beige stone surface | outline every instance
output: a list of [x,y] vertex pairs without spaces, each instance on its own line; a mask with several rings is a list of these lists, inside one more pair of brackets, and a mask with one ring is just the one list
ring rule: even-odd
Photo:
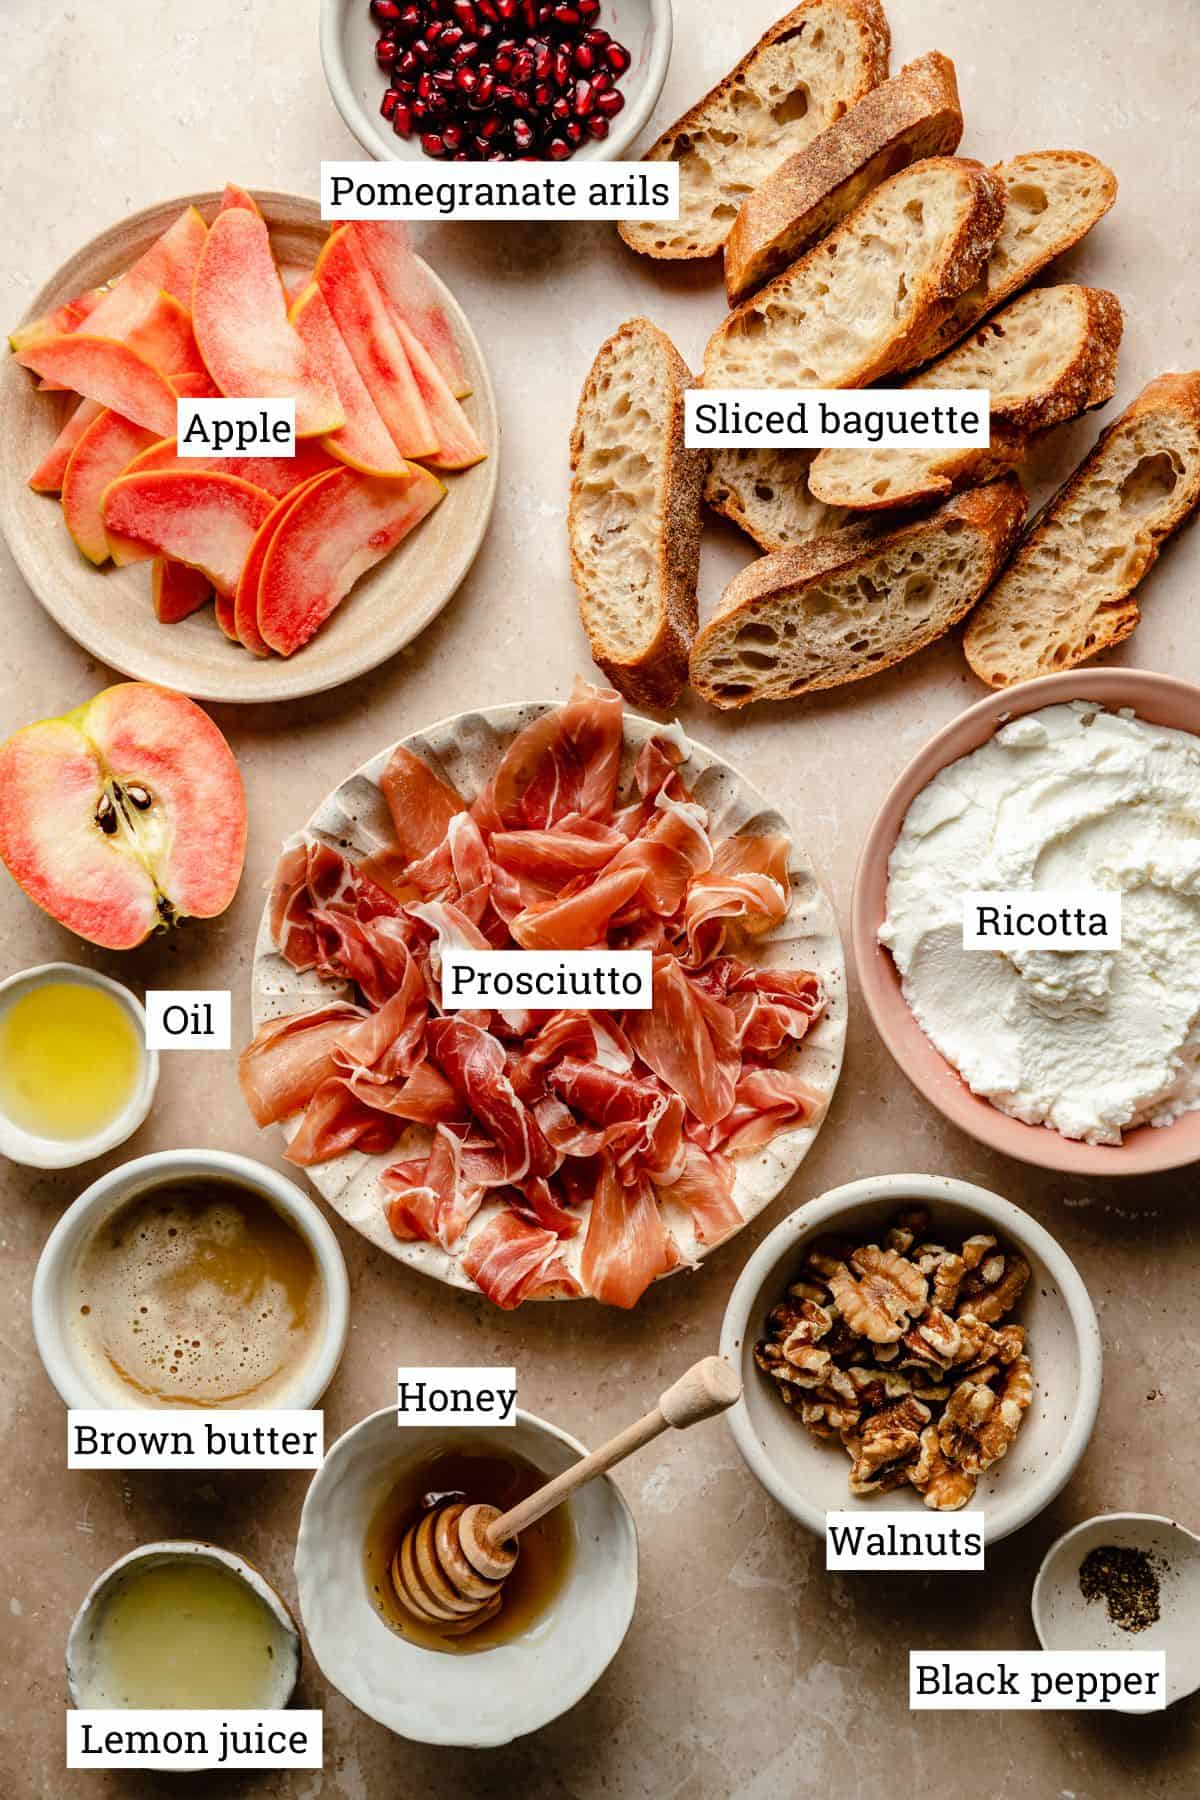
[[[325,1774],[221,1779],[64,1773],[62,1654],[69,1618],[95,1572],[142,1539],[196,1533],[245,1551],[292,1593],[291,1550],[306,1477],[67,1474],[63,1412],[37,1361],[27,1321],[32,1270],[47,1230],[92,1172],[49,1176],[4,1166],[2,1372],[0,1789],[6,1800],[162,1796],[528,1796],[528,1800],[893,1795],[1162,1799],[1196,1792],[1198,1702],[1143,1720],[1070,1715],[910,1716],[905,1700],[909,1646],[1034,1648],[1027,1599],[1040,1554],[1061,1528],[1103,1508],[1153,1509],[1197,1524],[1196,1183],[1192,1174],[1106,1187],[1050,1177],[991,1157],[941,1123],[891,1063],[853,999],[848,1062],[827,1128],[788,1194],[697,1274],[658,1286],[631,1317],[580,1305],[501,1314],[399,1267],[341,1229],[355,1292],[351,1344],[326,1404],[329,1437],[388,1399],[396,1361],[518,1363],[523,1403],[596,1442],[693,1357],[713,1348],[725,1299],[750,1247],[796,1203],[870,1171],[942,1170],[1000,1189],[1042,1219],[1075,1256],[1101,1316],[1108,1362],[1098,1430],[1076,1478],[1052,1510],[991,1553],[986,1576],[826,1576],[821,1549],[759,1491],[720,1424],[650,1449],[621,1476],[642,1532],[641,1607],[622,1653],[590,1697],[537,1738],[491,1754],[438,1752],[392,1738],[327,1689],[309,1663],[301,1698],[326,1709]],[[420,243],[467,306],[494,371],[505,430],[500,500],[486,548],[457,598],[408,653],[359,683],[303,704],[214,711],[241,758],[252,812],[249,860],[239,900],[227,916],[118,960],[77,945],[0,881],[0,972],[64,955],[118,972],[135,985],[231,986],[241,1035],[255,922],[278,841],[344,772],[388,740],[458,708],[562,693],[587,660],[569,582],[563,530],[566,438],[579,384],[600,338],[633,312],[652,314],[694,362],[722,307],[716,269],[655,268],[628,255],[607,226],[425,227]],[[79,242],[128,210],[225,179],[315,193],[319,158],[355,155],[320,76],[316,0],[6,3],[0,77],[0,291],[5,322]],[[895,66],[935,46],[955,58],[968,124],[964,149],[988,159],[1047,145],[1089,148],[1113,164],[1122,182],[1118,206],[1066,269],[1117,289],[1129,313],[1116,407],[1158,370],[1200,365],[1196,302],[1196,110],[1200,70],[1192,0],[891,0]],[[688,701],[682,717],[789,808],[825,873],[844,923],[857,847],[887,783],[929,733],[979,694],[955,646],[948,643],[872,682],[810,701],[723,720]],[[107,677],[58,632],[0,551],[5,729],[77,704]],[[179,1052],[165,1058],[159,1107],[126,1154],[200,1142],[277,1158],[242,1110],[231,1057]],[[673,118],[775,16],[778,0],[678,0],[676,51],[657,124]],[[1173,544],[1146,589],[1146,621],[1117,659],[1200,679],[1195,607],[1200,539]],[[705,607],[748,553],[735,534],[712,531],[704,560]],[[1038,471],[1062,470],[1096,433],[1091,421],[1060,432]]]

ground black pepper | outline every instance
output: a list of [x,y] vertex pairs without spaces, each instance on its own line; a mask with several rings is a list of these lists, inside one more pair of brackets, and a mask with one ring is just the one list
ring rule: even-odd
[[1141,1632],[1160,1619],[1160,1585],[1154,1562],[1144,1551],[1104,1544],[1090,1551],[1079,1568],[1079,1586],[1086,1601],[1105,1599],[1110,1620],[1120,1629],[1132,1633]]

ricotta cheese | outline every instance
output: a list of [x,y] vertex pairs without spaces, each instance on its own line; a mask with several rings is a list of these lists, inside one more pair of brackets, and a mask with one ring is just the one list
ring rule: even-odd
[[[1095,1144],[1119,1144],[1123,1130],[1144,1123],[1167,1125],[1200,1101],[1200,738],[1081,701],[1042,709],[1005,725],[987,744],[938,773],[911,805],[890,858],[886,918],[878,936],[895,960],[906,1000],[921,1028],[976,1093],[1017,1119]],[[962,949],[962,894],[973,889],[1069,890],[1118,889],[1122,896],[1122,947],[1118,950]]]

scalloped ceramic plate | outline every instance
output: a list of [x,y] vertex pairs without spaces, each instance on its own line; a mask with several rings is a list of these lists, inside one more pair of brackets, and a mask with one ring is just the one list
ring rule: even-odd
[[[689,755],[681,772],[698,800],[708,808],[713,835],[722,838],[744,830],[783,831],[791,841],[792,907],[782,927],[760,940],[749,954],[765,964],[815,969],[829,994],[826,1015],[793,1055],[794,1064],[829,1104],[840,1072],[846,1032],[846,988],[843,952],[834,912],[786,819],[735,769],[714,752],[689,740]],[[356,1150],[305,1171],[333,1210],[379,1249],[451,1286],[478,1291],[459,1266],[459,1257],[473,1235],[498,1210],[494,1204],[480,1209],[454,1255],[437,1245],[396,1240],[386,1223],[382,1169],[405,1155],[419,1154],[429,1135],[415,1126],[390,1154],[370,1156]],[[459,714],[401,741],[440,772],[469,800],[480,791],[519,729],[551,708],[548,703],[528,703]],[[313,813],[304,829],[359,858],[391,843],[390,820],[377,782],[391,752],[391,745],[351,774]],[[252,1007],[255,1030],[272,1017],[329,1001],[347,990],[295,972],[275,950],[267,907],[260,923],[252,974]],[[818,1124],[793,1131],[738,1160],[734,1196],[747,1223],[774,1199],[795,1173],[821,1128]],[[629,712],[625,716],[625,773],[644,742],[663,727]],[[673,1210],[670,1223],[687,1265],[702,1260],[710,1251],[696,1242],[688,1219]],[[563,1246],[567,1266],[577,1275],[585,1235],[582,1231]]]
[[[34,378],[8,355],[0,372],[0,526],[21,572],[45,609],[76,642],[110,667],[135,678],[158,682],[207,701],[243,703],[293,699],[330,689],[377,666],[409,643],[449,601],[473,562],[487,528],[496,495],[499,429],[493,389],[482,354],[461,307],[433,271],[429,271],[462,351],[473,394],[463,404],[490,453],[485,463],[448,477],[446,498],[401,545],[363,578],[316,636],[291,658],[261,660],[224,638],[208,606],[176,625],[160,625],[152,610],[148,565],[96,569],[75,549],[56,497],[32,493],[27,478],[53,441],[74,402],[70,395],[39,393]],[[31,303],[28,319],[126,269],[189,204],[212,217],[221,195],[211,192],[178,197],[137,214],[96,237],[61,267]],[[327,234],[316,203],[297,196],[257,192],[279,263],[286,270],[312,266]]]

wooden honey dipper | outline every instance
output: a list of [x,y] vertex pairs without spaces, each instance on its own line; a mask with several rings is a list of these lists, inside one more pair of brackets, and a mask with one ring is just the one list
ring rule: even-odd
[[463,1635],[492,1618],[501,1607],[503,1585],[518,1559],[518,1534],[545,1516],[585,1484],[614,1466],[668,1429],[681,1430],[726,1410],[738,1400],[742,1386],[732,1366],[718,1356],[709,1356],[694,1365],[662,1395],[654,1409],[503,1514],[491,1505],[454,1503],[435,1507],[409,1528],[391,1562],[391,1577],[399,1600],[416,1618],[447,1635]]

